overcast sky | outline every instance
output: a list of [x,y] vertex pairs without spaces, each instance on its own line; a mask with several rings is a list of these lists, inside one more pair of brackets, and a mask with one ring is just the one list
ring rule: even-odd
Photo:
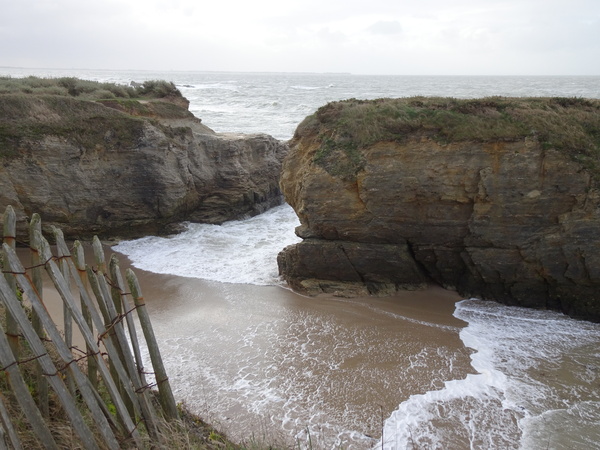
[[348,72],[356,74],[439,75],[600,75],[600,0],[203,0],[0,0],[0,66],[52,68],[230,71],[319,72]]

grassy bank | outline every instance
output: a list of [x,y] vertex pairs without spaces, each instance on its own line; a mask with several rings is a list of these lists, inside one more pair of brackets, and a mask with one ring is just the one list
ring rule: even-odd
[[321,145],[314,162],[333,169],[340,155],[345,155],[346,166],[342,172],[358,172],[362,166],[361,150],[379,141],[405,142],[410,139],[427,137],[443,144],[468,141],[481,142],[532,140],[538,141],[543,149],[555,149],[565,153],[589,170],[596,180],[600,181],[600,100],[576,98],[516,98],[494,97],[479,99],[464,99],[425,97],[395,99],[361,100],[354,99],[326,104],[302,122],[296,131],[295,140],[307,136],[316,136]]
[[181,97],[181,93],[172,82],[160,80],[152,80],[141,83],[133,83],[129,86],[112,83],[78,79],[74,77],[44,78],[31,76],[23,78],[0,77],[0,95],[9,94],[46,95],[68,96],[86,100],[111,99],[119,98],[124,99],[163,99],[169,97]]
[[155,119],[194,119],[193,115],[187,108],[189,103],[172,83],[164,81],[148,81],[130,86],[68,78],[42,78],[34,77],[20,78],[0,77],[0,159],[16,157],[22,148],[34,148],[37,143],[46,138],[51,137],[69,141],[84,149],[92,149],[99,147],[110,149],[135,148],[143,132],[145,122],[141,118],[154,121],[155,125],[168,133],[174,132]]

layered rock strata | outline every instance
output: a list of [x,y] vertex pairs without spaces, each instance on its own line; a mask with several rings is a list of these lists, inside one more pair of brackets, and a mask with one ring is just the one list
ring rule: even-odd
[[162,101],[142,102],[132,100],[86,101],[68,97],[3,95],[0,110],[0,212],[9,204],[15,208],[20,219],[38,212],[46,226],[58,225],[68,237],[88,237],[94,234],[104,237],[134,237],[172,231],[175,224],[185,221],[217,223],[260,213],[283,200],[278,184],[282,160],[287,150],[287,145],[267,135],[217,134],[187,111],[186,104],[178,105]]
[[[286,199],[296,211],[302,223],[296,233],[305,240],[284,250],[278,257],[280,271],[293,288],[306,293],[333,292],[340,295],[387,294],[401,288],[414,287],[433,281],[464,295],[498,300],[507,304],[558,309],[577,317],[600,320],[600,199],[596,181],[600,109],[599,102],[571,105],[512,99],[474,101],[406,99],[393,104],[382,101],[369,103],[370,122],[366,120],[365,102],[351,101],[327,105],[300,125],[291,144],[291,150],[284,163],[281,185]],[[549,126],[546,130],[525,129],[532,124],[518,115],[525,109],[530,114],[545,114],[550,107],[559,127],[572,136],[578,136],[573,146]],[[483,118],[488,131],[456,136],[458,122]],[[376,133],[382,120],[392,132],[364,140],[355,127],[369,127],[364,133]],[[455,122],[440,124],[431,118],[435,110],[456,112]],[[501,130],[503,120],[523,122],[522,132]],[[574,113],[583,107],[587,112],[579,130],[574,128]],[[395,110],[395,119],[388,121],[390,110]],[[351,113],[357,115],[357,123],[350,122]],[[497,118],[500,111],[507,119]],[[402,118],[402,112],[413,118]],[[578,133],[588,136],[587,142]]]

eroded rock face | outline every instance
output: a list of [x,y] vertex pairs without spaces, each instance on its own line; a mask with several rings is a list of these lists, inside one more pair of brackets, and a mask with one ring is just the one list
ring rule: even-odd
[[558,309],[574,316],[600,321],[600,195],[589,174],[581,165],[554,149],[544,150],[536,139],[525,138],[512,142],[460,142],[441,144],[429,137],[416,134],[401,142],[377,142],[361,150],[362,165],[352,176],[342,176],[315,161],[322,146],[314,134],[303,132],[296,135],[284,164],[281,184],[286,200],[297,212],[302,224],[297,231],[304,241],[283,251],[278,258],[280,271],[293,288],[312,294],[324,291],[348,295],[365,292],[386,294],[395,289],[417,286],[432,280],[463,295],[494,299],[508,304]]
[[[282,161],[288,146],[267,135],[246,135],[216,134],[189,113],[166,117],[136,117],[105,105],[61,99],[67,106],[57,107],[48,99],[34,98],[24,107],[22,116],[1,118],[0,121],[16,121],[28,130],[41,129],[41,133],[27,132],[18,139],[6,139],[0,157],[0,213],[9,204],[14,207],[20,220],[35,212],[39,213],[45,226],[58,225],[68,237],[87,237],[96,234],[102,237],[136,237],[151,233],[163,233],[172,230],[173,225],[182,221],[217,223],[259,213],[281,202],[282,198],[278,183]],[[64,117],[66,111],[80,117],[76,120]],[[63,129],[68,122],[73,129]]]

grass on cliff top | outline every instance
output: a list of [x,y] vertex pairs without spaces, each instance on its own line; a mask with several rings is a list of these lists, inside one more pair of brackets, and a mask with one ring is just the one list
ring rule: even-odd
[[24,146],[34,148],[37,141],[49,136],[66,139],[83,148],[92,149],[98,146],[113,149],[135,147],[143,133],[144,122],[138,118],[178,119],[193,118],[193,114],[187,110],[187,101],[173,83],[164,81],[148,81],[130,86],[84,80],[73,78],[48,78],[30,77],[22,78],[0,77],[0,159],[15,157]]
[[467,141],[476,142],[518,141],[528,137],[537,140],[544,149],[552,148],[564,152],[590,170],[595,179],[600,179],[600,100],[577,98],[516,98],[494,97],[475,99],[413,97],[396,99],[361,100],[353,99],[330,103],[318,109],[316,113],[306,118],[297,129],[293,140],[298,140],[305,136],[316,136],[321,145],[315,156],[315,161],[335,175],[352,178],[364,166],[361,150],[381,141],[403,142],[416,137],[428,137],[442,144]]
[[101,99],[96,102],[108,107],[118,110],[130,115],[140,117],[171,119],[188,119],[194,117],[192,113],[186,109],[170,102],[154,101],[147,102],[134,99]]
[[51,136],[62,140],[66,140],[85,149],[93,149],[100,145],[104,148],[113,149],[135,147],[143,133],[144,123],[141,119],[127,115],[93,102],[82,101],[66,96],[41,95],[27,96],[16,94],[0,95],[0,159],[18,156],[20,149],[25,148],[35,151],[36,142]]
[[173,83],[161,80],[150,80],[143,83],[133,83],[129,86],[119,84],[79,79],[74,77],[48,78],[30,76],[25,78],[0,77],[0,94],[55,95],[75,97],[85,100],[113,99],[117,98],[128,99],[157,99],[169,97],[182,97],[180,92]]

